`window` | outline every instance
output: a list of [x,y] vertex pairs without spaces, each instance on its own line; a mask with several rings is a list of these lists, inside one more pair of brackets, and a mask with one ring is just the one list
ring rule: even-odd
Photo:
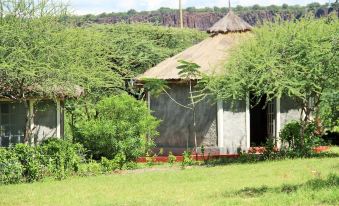
[[268,137],[275,137],[275,126],[276,116],[275,105],[275,101],[272,101],[268,103],[267,108],[267,127]]
[[24,138],[26,111],[24,105],[20,103],[4,102],[0,102],[0,146],[6,147],[17,143],[23,142]]

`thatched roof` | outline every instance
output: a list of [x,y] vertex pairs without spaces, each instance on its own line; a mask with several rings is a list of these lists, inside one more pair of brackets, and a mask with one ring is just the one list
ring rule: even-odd
[[147,78],[153,78],[167,80],[180,80],[182,79],[178,73],[179,60],[183,60],[193,62],[197,64],[201,67],[199,70],[201,72],[209,75],[218,74],[222,72],[230,50],[239,42],[239,40],[244,38],[249,35],[245,33],[240,34],[238,33],[231,33],[227,35],[222,35],[220,34],[214,37],[210,37],[199,43],[174,56],[170,58],[165,60],[159,64],[152,68],[148,70],[143,74],[137,77],[137,80],[141,80]]
[[221,33],[238,32],[243,32],[252,30],[252,26],[250,25],[245,21],[236,15],[235,15],[233,11],[231,11],[233,10],[229,11],[227,15],[214,24],[212,27],[207,30],[210,33],[215,33],[213,34]]
[[252,27],[240,18],[230,11],[226,16],[215,24],[209,31],[214,33],[212,36],[174,56],[165,60],[136,78],[137,81],[141,81],[142,79],[153,78],[165,80],[183,80],[178,73],[180,71],[176,68],[181,64],[177,61],[183,60],[195,63],[202,67],[198,70],[203,73],[209,75],[218,74],[222,73],[223,70],[231,49],[242,39],[249,35],[241,32],[250,31]]

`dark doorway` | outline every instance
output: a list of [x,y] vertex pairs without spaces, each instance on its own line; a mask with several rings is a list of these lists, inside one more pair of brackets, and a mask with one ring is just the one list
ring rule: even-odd
[[265,96],[259,100],[258,98],[251,94],[250,97],[250,106],[251,104],[250,113],[250,146],[253,147],[258,146],[262,146],[266,143],[267,135],[268,137],[267,112],[267,107],[265,107],[266,100],[266,96]]

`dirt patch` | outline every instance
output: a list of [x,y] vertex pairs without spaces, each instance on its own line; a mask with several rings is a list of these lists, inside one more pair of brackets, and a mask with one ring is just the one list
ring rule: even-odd
[[143,169],[128,170],[116,171],[113,173],[120,174],[140,174],[150,172],[160,172],[173,171],[177,171],[182,169],[179,167],[165,167],[163,168],[141,168]]

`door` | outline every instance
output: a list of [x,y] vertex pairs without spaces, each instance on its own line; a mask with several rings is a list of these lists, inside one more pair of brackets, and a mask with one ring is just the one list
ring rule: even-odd
[[276,129],[276,101],[266,102],[266,95],[259,99],[253,95],[250,96],[251,100],[250,117],[250,146],[255,147],[262,146],[266,144],[268,138],[274,138]]

